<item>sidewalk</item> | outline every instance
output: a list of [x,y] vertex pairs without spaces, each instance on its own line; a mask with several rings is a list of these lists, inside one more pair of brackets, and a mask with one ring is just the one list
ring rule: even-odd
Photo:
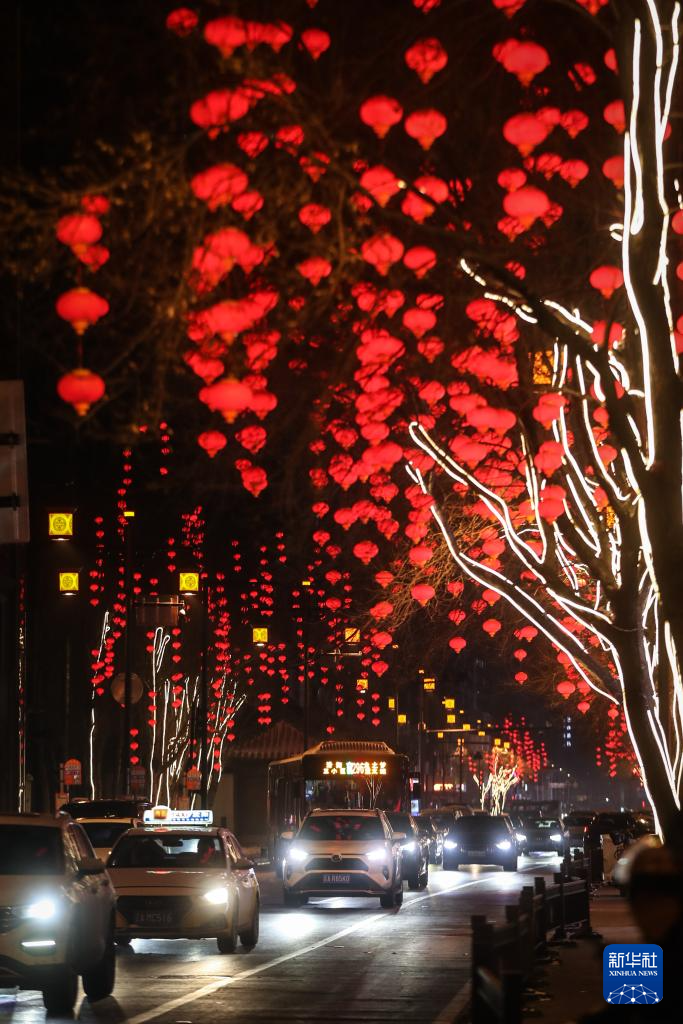
[[605,1005],[602,995],[602,951],[604,946],[614,942],[628,942],[639,941],[639,933],[631,918],[627,900],[619,896],[617,889],[601,885],[591,902],[591,926],[599,937],[591,939],[578,939],[574,945],[551,947],[551,953],[559,957],[559,962],[548,964],[537,983],[537,988],[551,996],[548,1000],[525,1000],[524,1015],[527,1020],[538,1020],[546,1024],[566,1024],[593,1010],[603,1009]]

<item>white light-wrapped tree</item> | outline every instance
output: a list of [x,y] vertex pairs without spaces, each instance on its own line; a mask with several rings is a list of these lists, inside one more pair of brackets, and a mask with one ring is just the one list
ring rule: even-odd
[[[621,709],[635,750],[643,782],[664,834],[680,804],[683,787],[683,432],[682,379],[670,291],[680,256],[680,219],[677,177],[680,173],[680,120],[671,116],[678,86],[680,6],[670,0],[626,0],[615,4],[615,38],[625,115],[623,221],[610,227],[621,252],[621,268],[613,267],[603,294],[620,284],[621,269],[625,294],[616,325],[613,311],[600,328],[555,298],[537,294],[519,278],[473,251],[461,265],[483,291],[482,315],[495,323],[502,313],[517,315],[521,338],[492,356],[514,365],[517,381],[507,389],[479,387],[474,418],[471,401],[463,412],[463,436],[475,439],[484,424],[490,456],[470,459],[457,438],[442,439],[415,420],[410,429],[414,442],[434,459],[442,471],[432,479],[409,467],[414,479],[434,498],[432,513],[458,566],[470,578],[502,595],[552,642],[578,683]],[[456,539],[454,516],[441,515],[438,478],[451,481],[462,497],[464,515],[475,510],[489,519],[489,535],[505,541],[502,557],[489,557],[481,550],[481,533],[469,546]]]

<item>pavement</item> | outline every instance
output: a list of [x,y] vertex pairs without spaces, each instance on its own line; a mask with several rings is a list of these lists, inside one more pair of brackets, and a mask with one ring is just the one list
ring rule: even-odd
[[528,1020],[537,1020],[546,1024],[565,1024],[578,1020],[585,1014],[606,1008],[602,993],[602,950],[609,943],[624,943],[641,941],[639,933],[631,917],[627,900],[619,895],[618,890],[609,886],[599,886],[590,902],[591,924],[595,937],[576,940],[551,947],[551,955],[558,958],[543,968],[535,982],[538,991],[544,993],[539,999],[525,1000],[524,1017]]

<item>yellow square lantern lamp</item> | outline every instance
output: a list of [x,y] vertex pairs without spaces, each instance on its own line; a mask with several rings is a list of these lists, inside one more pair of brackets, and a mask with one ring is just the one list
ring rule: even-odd
[[48,514],[48,534],[51,539],[58,540],[70,540],[73,536],[73,524],[74,514],[70,511],[50,511]]
[[361,640],[360,629],[357,627],[345,627],[344,632],[344,643],[354,645],[359,644]]
[[407,715],[402,713],[397,714],[397,721],[399,725],[403,725],[407,724]]
[[179,572],[179,590],[181,594],[190,595],[199,593],[199,572]]
[[252,642],[257,645],[267,645],[269,638],[268,627],[252,627]]
[[59,587],[60,594],[64,596],[75,596],[79,591],[79,571],[60,571],[58,575]]

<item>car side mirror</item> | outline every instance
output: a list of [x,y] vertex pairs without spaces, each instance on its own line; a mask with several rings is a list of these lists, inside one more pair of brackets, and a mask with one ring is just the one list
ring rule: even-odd
[[285,831],[280,834],[280,840],[290,841],[294,839],[295,833],[292,831]]
[[248,870],[254,868],[255,862],[249,858],[244,857],[237,859],[233,866],[237,870]]
[[393,835],[393,840],[396,841],[401,841],[406,839],[406,833],[404,832],[394,832]]
[[105,870],[105,864],[101,859],[94,857],[82,858],[78,863],[77,874],[81,876],[103,873]]

